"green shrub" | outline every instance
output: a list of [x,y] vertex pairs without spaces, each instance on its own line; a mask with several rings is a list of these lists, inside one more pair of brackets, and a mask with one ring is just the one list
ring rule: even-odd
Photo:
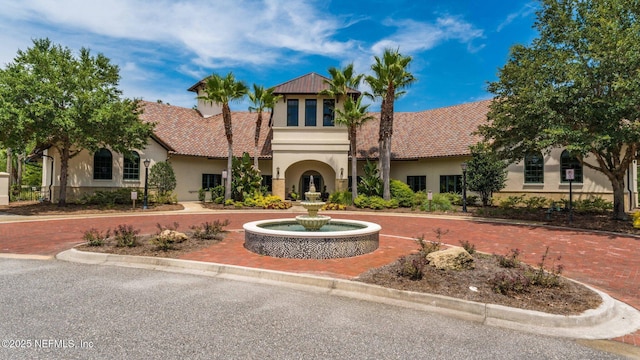
[[112,190],[98,190],[92,193],[82,195],[78,201],[81,204],[89,205],[108,206],[127,204],[131,204],[131,192],[138,191],[139,199],[142,198],[140,190],[135,188],[120,188]]
[[176,204],[177,202],[177,195],[173,194],[171,190],[166,192],[159,192],[151,195],[149,200],[153,203],[158,204]]
[[419,191],[414,193],[414,196],[412,202],[412,209],[418,208],[422,208],[428,201],[428,194],[424,191]]
[[225,202],[224,197],[225,196],[220,196],[213,198],[213,202],[216,204],[223,204]]
[[348,191],[341,191],[339,192],[334,192],[334,193],[330,195],[329,200],[328,198],[329,203],[339,204],[349,206],[349,205],[353,205],[352,193]]
[[215,221],[211,222],[206,222],[198,226],[193,226],[190,228],[194,231],[193,235],[196,239],[203,240],[219,240],[223,237],[221,234],[225,232],[224,227],[228,226],[231,222],[227,219],[221,221],[216,219]]
[[110,236],[110,228],[104,233],[94,228],[92,228],[85,232],[83,236],[83,240],[86,241],[89,246],[103,246],[105,242]]
[[547,198],[539,196],[532,196],[530,197],[526,197],[523,201],[523,202],[527,209],[538,209],[545,208],[549,204],[549,200]]
[[116,246],[121,247],[134,247],[138,245],[138,239],[139,241],[138,233],[141,231],[138,229],[134,229],[132,225],[118,225],[114,232],[114,237],[116,241]]
[[[449,198],[446,194],[437,193],[433,195],[431,203],[431,211],[448,211],[452,210],[452,205]],[[429,211],[428,202],[420,209]]]
[[156,189],[158,193],[163,195],[171,192],[175,189],[176,185],[176,180],[174,171],[171,164],[166,161],[156,162],[150,169],[149,172],[149,185]]
[[[211,195],[211,199],[215,202],[220,204],[224,202],[224,189],[225,191],[224,185],[219,185],[210,189]],[[222,201],[218,202],[217,201],[218,197],[219,198],[222,197]]]
[[324,205],[323,204],[322,210],[346,210],[346,205],[335,203],[328,203]]
[[506,198],[501,200],[499,207],[508,209],[512,209],[517,207],[523,204],[525,196],[523,193],[522,195],[514,196],[510,196]]
[[204,203],[206,199],[206,196],[207,190],[203,188],[200,188],[198,192],[198,199],[199,201]]
[[228,199],[224,201],[224,205],[227,206],[231,206],[235,204],[234,200],[232,199]]
[[450,192],[446,193],[441,194],[446,197],[452,205],[461,206],[463,202],[463,198],[461,194]]
[[[572,207],[575,212],[582,213],[604,213],[608,211],[613,209],[613,203],[609,201],[605,200],[600,197],[596,197],[590,196],[589,198],[580,200],[575,200]],[[565,204],[565,208],[568,208],[568,200],[564,200]]]
[[391,197],[398,201],[398,206],[403,207],[412,207],[415,193],[408,185],[399,180],[391,179],[390,182],[390,187]]
[[370,203],[369,197],[361,194],[356,197],[353,202],[354,205],[359,208],[368,208]]

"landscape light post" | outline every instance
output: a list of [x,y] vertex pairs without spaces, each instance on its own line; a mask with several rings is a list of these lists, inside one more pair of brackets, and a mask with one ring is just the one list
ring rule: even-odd
[[462,205],[463,205],[462,212],[466,213],[467,211],[467,200],[466,193],[467,185],[466,180],[467,164],[468,163],[464,162],[460,164],[463,172],[463,187],[462,192],[463,190]]
[[143,163],[145,167],[145,176],[144,191],[143,208],[144,210],[148,209],[148,175],[149,171],[150,159],[145,159]]

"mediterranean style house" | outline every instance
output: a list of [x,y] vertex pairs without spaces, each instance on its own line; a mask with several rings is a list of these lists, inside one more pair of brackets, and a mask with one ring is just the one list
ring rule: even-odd
[[[143,188],[145,180],[144,159],[150,166],[159,161],[170,161],[176,174],[177,186],[175,193],[179,201],[198,200],[198,190],[222,184],[227,160],[227,146],[220,106],[199,100],[196,109],[189,109],[156,102],[143,102],[142,120],[156,123],[154,134],[145,148],[132,151],[132,156],[126,157],[104,148],[94,153],[83,151],[69,162],[68,198],[72,199],[86,192],[122,187]],[[318,189],[331,192],[349,189],[354,175],[349,173],[349,141],[346,127],[334,124],[334,108],[341,108],[342,104],[331,97],[320,95],[329,79],[316,73],[310,73],[276,86],[274,93],[282,96],[271,113],[262,114],[265,122],[261,129],[259,150],[259,167],[264,183],[273,194],[283,198],[294,188],[300,193],[307,191],[311,175]],[[485,121],[491,99],[419,112],[395,112],[393,131],[391,177],[406,182],[414,191],[423,190],[438,193],[461,191],[463,173],[461,164],[470,158],[469,146],[481,140],[474,132]],[[564,149],[558,148],[546,153],[531,154],[521,161],[508,167],[508,183],[498,196],[526,194],[557,199],[568,198],[569,184],[565,169],[574,169],[574,179],[571,185],[575,199],[596,195],[612,201],[611,184],[604,175],[582,166]],[[253,157],[255,152],[254,139],[256,113],[232,112],[234,155],[240,156],[246,151]],[[357,133],[358,176],[362,175],[366,160],[378,161],[379,113],[373,113],[374,119],[361,127]],[[43,195],[55,201],[59,185],[59,155],[50,147],[43,155],[43,190]],[[629,210],[637,205],[637,173],[635,164],[628,171],[625,203]],[[203,80],[188,89],[199,96],[203,94]],[[361,95],[357,90],[351,89],[353,96]]]

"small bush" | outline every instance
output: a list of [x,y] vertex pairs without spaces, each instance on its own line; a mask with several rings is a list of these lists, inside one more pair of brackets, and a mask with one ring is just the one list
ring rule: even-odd
[[524,202],[525,195],[523,193],[522,195],[514,196],[510,196],[506,198],[501,200],[499,207],[507,209],[512,209],[517,207],[523,204]]
[[218,203],[222,203],[224,200],[224,189],[225,191],[224,185],[219,185],[210,189],[211,195],[211,199],[217,199],[221,197],[223,201],[222,201]]
[[471,244],[468,240],[460,240],[460,243],[461,245],[470,255],[475,253],[476,249],[475,250],[475,245]]
[[527,209],[531,210],[534,209],[541,209],[546,207],[549,203],[549,199],[539,196],[534,196],[530,197],[526,197],[523,201],[523,202]]
[[[612,209],[613,209],[613,203],[609,201],[605,200],[600,197],[594,197],[592,196],[586,199],[573,201],[572,207],[575,212],[582,213],[592,213],[596,214],[600,213],[604,213]],[[565,204],[565,208],[568,208],[568,200],[564,200]]]
[[[450,192],[446,193],[441,194],[446,197],[452,205],[461,206],[463,203],[463,198],[461,194]],[[467,199],[468,201],[468,196]]]
[[198,199],[199,201],[204,203],[206,199],[206,194],[208,191],[206,189],[202,188],[198,190]]
[[335,203],[328,203],[324,205],[323,204],[322,210],[346,210],[346,205]]
[[522,293],[528,291],[531,284],[530,280],[525,276],[521,274],[516,272],[511,272],[506,270],[496,274],[488,280],[488,282],[494,292],[505,295],[516,293]]
[[219,196],[214,198],[213,197],[213,202],[216,204],[223,204],[224,202],[224,196]]
[[420,210],[427,211],[448,211],[452,210],[452,205],[447,195],[439,193],[433,194],[433,196],[431,203],[431,209],[429,209],[428,202],[423,205],[424,207]]
[[413,199],[411,208],[414,209],[419,208],[423,208],[423,207],[428,201],[428,194],[424,191],[417,191],[419,192],[415,192]]
[[415,238],[416,243],[419,245],[420,249],[419,249],[421,256],[421,257],[425,257],[429,254],[436,251],[439,251],[441,247],[441,243],[439,241],[435,242],[431,241],[426,241],[424,238],[424,234],[419,237]]
[[221,239],[221,234],[225,232],[224,227],[228,226],[231,222],[227,219],[223,220],[225,221],[216,220],[212,222],[206,222],[198,226],[193,226],[190,228],[194,231],[193,235],[196,239],[203,240],[217,240]]
[[329,203],[339,204],[349,206],[349,205],[353,205],[352,193],[348,191],[343,191],[339,192],[336,192],[330,195],[329,200],[328,198]]
[[228,199],[224,201],[224,206],[231,206],[235,204],[234,200],[232,199]]
[[637,211],[632,214],[633,223],[633,227],[636,228],[640,228],[640,211]]
[[[549,253],[549,248],[547,245],[545,252],[542,256],[541,262],[538,264],[538,268],[533,272],[525,274],[529,279],[533,285],[545,287],[556,287],[560,286],[560,276],[564,268],[561,264],[555,265],[555,261],[551,263],[551,267],[549,271],[545,268],[545,261],[547,260]],[[559,255],[555,260],[561,261],[561,259]]]
[[89,246],[103,246],[105,242],[110,236],[110,228],[104,233],[94,228],[92,228],[85,232],[83,236],[83,240],[86,241]]
[[496,255],[499,265],[504,268],[515,268],[519,266],[520,262],[518,258],[520,254],[521,254],[519,249],[512,249],[505,255]]
[[139,189],[133,188],[120,188],[115,190],[99,190],[89,194],[82,195],[78,201],[81,204],[89,205],[108,206],[127,204],[131,204],[131,191],[138,191],[140,197],[140,193]]
[[424,275],[424,268],[427,264],[426,258],[421,256],[422,257],[413,258],[403,257],[399,259],[400,264],[400,268],[398,274],[403,277],[410,278],[408,279],[416,281],[422,279]]
[[393,199],[397,200],[398,206],[403,207],[410,207],[413,205],[413,201],[415,193],[408,185],[399,180],[391,179],[390,182],[390,192]]
[[138,241],[139,239],[138,235],[140,231],[139,229],[134,229],[132,225],[118,225],[114,232],[114,237],[116,241],[116,246],[121,247],[134,247],[138,245]]
[[176,204],[177,202],[177,195],[173,194],[172,190],[162,193],[157,193],[153,194],[150,196],[150,200],[152,203],[159,204]]

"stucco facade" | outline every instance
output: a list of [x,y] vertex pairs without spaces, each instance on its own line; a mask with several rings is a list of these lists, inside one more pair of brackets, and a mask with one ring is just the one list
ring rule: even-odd
[[[318,190],[330,192],[348,190],[351,169],[347,128],[328,121],[327,102],[339,110],[341,102],[318,93],[327,86],[325,77],[312,73],[274,87],[280,98],[271,113],[265,113],[258,147],[259,167],[262,175],[270,178],[271,192],[284,199],[294,188],[299,195],[308,190],[309,176],[313,176]],[[410,184],[415,189],[436,192],[461,191],[462,172],[461,164],[470,158],[469,146],[480,140],[474,132],[486,119],[489,101],[472,103],[414,113],[396,113],[392,143],[391,177]],[[151,166],[160,161],[170,161],[176,175],[177,185],[175,193],[179,201],[197,200],[199,191],[208,179],[220,180],[227,163],[227,146],[220,106],[197,99],[197,110],[146,102],[142,120],[156,123],[154,137],[144,149],[136,150],[141,161],[151,159]],[[495,198],[523,194],[557,199],[568,198],[569,183],[561,178],[561,156],[563,149],[553,149],[547,154],[541,154],[542,165],[538,170],[536,181],[530,182],[524,160],[509,166],[506,187]],[[94,178],[94,155],[83,150],[69,162],[68,199],[74,199],[84,193],[102,189],[127,187],[140,189],[144,187],[144,166],[139,164],[140,175],[135,179],[124,180],[124,157],[113,151],[112,178],[99,180]],[[257,113],[233,112],[234,155],[239,156],[245,152],[255,156],[254,134]],[[612,200],[612,192],[609,178],[584,166],[582,180],[573,182],[571,186],[576,199],[597,196]],[[363,167],[367,159],[377,162],[377,133],[380,114],[373,114],[375,119],[358,130],[358,176],[364,175]],[[60,156],[52,147],[45,151],[43,159],[43,196],[56,201],[60,183]],[[629,210],[637,205],[637,173],[635,161],[627,174],[625,202]],[[203,96],[202,81],[189,88],[197,96]],[[359,91],[350,89],[350,96],[359,96]]]

